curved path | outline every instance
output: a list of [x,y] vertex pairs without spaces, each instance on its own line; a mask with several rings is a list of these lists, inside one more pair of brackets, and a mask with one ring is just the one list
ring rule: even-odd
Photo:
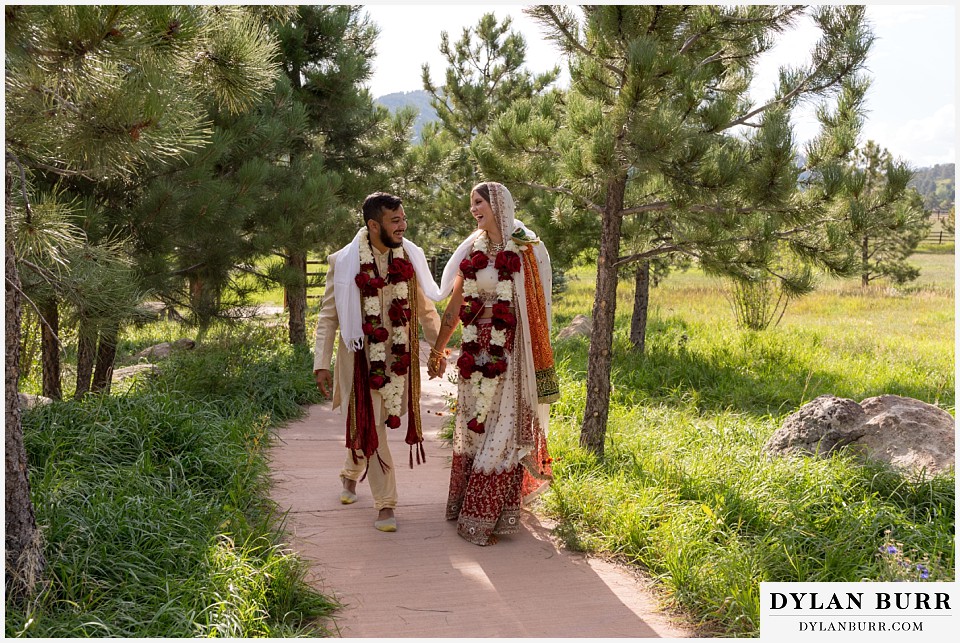
[[[448,380],[428,380],[423,368],[422,412],[427,462],[410,470],[402,430],[391,431],[390,447],[396,463],[400,499],[397,533],[380,533],[372,527],[376,515],[367,483],[360,483],[357,502],[348,506],[339,504],[339,474],[344,458],[344,417],[326,404],[309,407],[307,416],[281,428],[271,454],[274,501],[289,511],[287,525],[292,547],[312,566],[308,580],[325,594],[343,603],[330,627],[344,637],[690,637],[696,634],[660,610],[641,579],[624,569],[604,561],[562,549],[551,536],[552,523],[540,516],[524,511],[523,530],[489,547],[474,546],[457,536],[455,523],[444,520],[451,449],[436,437],[447,414],[444,398],[456,390]],[[426,346],[421,344],[421,363],[425,363]]]

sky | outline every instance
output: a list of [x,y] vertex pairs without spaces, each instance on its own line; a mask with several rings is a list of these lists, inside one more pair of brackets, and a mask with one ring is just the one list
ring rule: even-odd
[[[871,5],[866,12],[876,38],[868,58],[866,71],[873,81],[866,100],[867,113],[860,143],[872,140],[915,168],[956,162],[956,48],[957,10],[951,5]],[[381,30],[370,88],[374,98],[395,92],[421,90],[421,65],[428,62],[434,83],[442,82],[446,62],[439,52],[440,32],[447,31],[452,42],[459,38],[464,27],[473,26],[483,14],[492,10],[500,20],[508,14],[513,20],[513,29],[523,34],[527,43],[527,68],[539,73],[559,64],[563,70],[560,83],[568,83],[564,62],[555,47],[543,39],[541,28],[522,12],[522,5],[494,2],[478,5],[366,3],[366,11]],[[818,32],[807,20],[783,35],[776,47],[761,59],[750,94],[758,104],[771,97],[779,65],[807,59]],[[798,142],[803,143],[816,133],[816,123],[811,106],[795,113],[794,122]]]

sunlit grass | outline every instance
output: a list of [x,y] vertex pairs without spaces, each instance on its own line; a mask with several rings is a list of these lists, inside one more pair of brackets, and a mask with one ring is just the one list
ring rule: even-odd
[[[559,520],[558,534],[573,548],[612,553],[647,570],[680,606],[704,623],[709,633],[756,636],[759,624],[759,582],[888,580],[889,566],[878,550],[888,536],[936,562],[937,573],[954,578],[954,476],[914,479],[843,457],[768,459],[761,447],[789,413],[819,395],[828,393],[857,400],[886,393],[913,397],[955,412],[953,255],[921,255],[927,281],[901,290],[882,285],[863,291],[856,281],[831,281],[814,293],[791,303],[780,325],[759,333],[738,328],[721,282],[696,271],[674,274],[652,292],[646,355],[634,354],[628,336],[634,293],[629,279],[618,290],[611,402],[604,461],[578,448],[584,406],[588,340],[580,338],[555,343],[563,398],[552,407],[550,436],[556,482],[545,498],[545,510]],[[583,269],[572,274],[567,292],[554,302],[556,332],[578,314],[590,314],[594,299],[594,274]]]
[[[24,413],[24,432],[37,518],[45,543],[47,585],[25,609],[6,605],[5,633],[9,636],[68,637],[279,637],[324,634],[312,626],[313,619],[330,613],[336,605],[305,584],[306,565],[283,544],[283,517],[268,498],[268,467],[266,455],[273,425],[301,414],[301,404],[319,401],[310,374],[311,357],[308,350],[286,346],[281,333],[252,327],[211,334],[206,345],[193,351],[177,353],[161,362],[159,376],[139,378],[127,392],[108,396],[91,395],[78,402],[55,403]],[[180,333],[163,323],[152,338],[145,329],[131,337],[125,351]]]

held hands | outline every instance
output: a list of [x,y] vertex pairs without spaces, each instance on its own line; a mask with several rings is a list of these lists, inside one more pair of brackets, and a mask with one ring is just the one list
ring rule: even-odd
[[435,348],[431,348],[430,355],[427,365],[427,371],[430,379],[442,376],[446,367],[446,359],[447,353],[446,349],[439,351]]

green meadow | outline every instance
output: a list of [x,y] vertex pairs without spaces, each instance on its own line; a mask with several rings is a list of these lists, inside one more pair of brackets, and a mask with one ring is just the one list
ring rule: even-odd
[[[672,275],[652,291],[646,354],[636,355],[628,339],[633,292],[626,279],[618,293],[611,403],[605,457],[601,463],[577,447],[585,397],[588,341],[579,337],[555,343],[564,393],[552,411],[550,439],[556,480],[544,500],[544,510],[559,521],[558,533],[569,547],[604,554],[638,566],[658,581],[664,600],[694,617],[708,635],[758,635],[760,581],[944,580],[954,578],[954,476],[910,477],[840,455],[826,459],[765,457],[761,447],[787,416],[819,395],[830,394],[860,400],[889,393],[917,398],[955,413],[953,254],[922,253],[912,259],[924,269],[919,283],[901,288],[878,284],[864,291],[856,280],[826,280],[816,292],[790,303],[780,324],[760,333],[738,328],[722,281],[693,270]],[[585,269],[572,273],[568,290],[554,302],[555,332],[578,314],[589,314],[593,301],[593,273]]]

